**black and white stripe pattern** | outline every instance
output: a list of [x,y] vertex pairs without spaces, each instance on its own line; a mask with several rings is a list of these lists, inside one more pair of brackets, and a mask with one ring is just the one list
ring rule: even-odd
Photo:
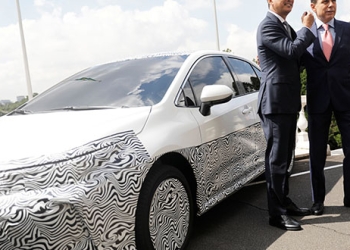
[[[138,196],[145,176],[156,159],[150,157],[141,142],[131,130],[104,138],[60,154],[0,163],[0,179],[0,250],[29,249],[102,249],[106,250],[119,249],[135,249],[135,218]],[[247,129],[196,147],[183,149],[178,151],[187,159],[193,169],[197,184],[197,203],[200,215],[209,209],[255,177],[263,171],[264,140],[259,123]],[[151,236],[158,249],[175,249],[182,244],[182,236],[170,239],[165,238],[170,229],[180,232],[188,229],[183,228],[188,215],[182,212],[187,210],[188,201],[183,199],[170,206],[163,218],[155,218],[151,224]],[[161,216],[161,208],[156,205],[170,192],[181,193],[181,185],[175,180],[169,180],[160,186],[154,197],[151,215]],[[177,218],[182,218],[174,224],[171,215],[181,213]]]
[[45,156],[35,159],[24,159],[19,161],[7,163],[7,165],[24,166],[16,170],[0,171],[0,249],[94,249],[96,245],[98,249],[135,249],[134,242],[134,219],[138,195],[147,167],[151,162],[148,154],[133,132],[129,131],[99,140],[62,154],[49,157]]
[[189,148],[180,151],[187,159],[193,167],[194,172],[197,184],[197,205],[199,208],[199,216],[239,189],[245,184],[249,182],[264,172],[264,157],[266,142],[259,123],[245,129],[202,145],[197,148]]

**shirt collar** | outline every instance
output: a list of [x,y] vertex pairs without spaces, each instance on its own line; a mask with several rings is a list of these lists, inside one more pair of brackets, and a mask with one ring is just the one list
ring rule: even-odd
[[284,19],[276,13],[270,10],[268,10],[268,11],[277,17],[281,22],[282,23],[283,23],[287,20]]
[[[315,20],[317,29],[319,29],[324,23],[316,17]],[[328,25],[333,28],[334,28],[334,18],[328,22]]]

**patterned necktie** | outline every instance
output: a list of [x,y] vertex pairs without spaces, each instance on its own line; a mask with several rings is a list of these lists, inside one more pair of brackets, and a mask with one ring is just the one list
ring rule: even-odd
[[288,33],[290,38],[292,38],[291,34],[291,30],[290,27],[286,21],[283,22],[283,23]]
[[330,34],[328,27],[329,29],[328,24],[323,24],[323,27],[325,30],[324,34],[322,36],[322,46],[323,52],[327,60],[329,61],[333,45],[333,41],[331,33]]

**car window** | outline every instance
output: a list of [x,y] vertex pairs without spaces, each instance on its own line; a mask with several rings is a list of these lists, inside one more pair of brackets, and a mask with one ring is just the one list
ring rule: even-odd
[[261,79],[261,70],[258,68],[254,66],[253,67],[253,68],[259,79],[260,81]]
[[133,107],[150,106],[158,103],[162,99],[187,56],[188,55],[171,55],[169,56],[158,56],[114,62],[90,68],[72,76],[43,93],[23,107],[27,111],[32,112],[45,111],[73,107],[74,109],[94,107]]
[[242,60],[230,57],[229,61],[237,77],[239,82],[243,85],[243,87],[247,93],[258,91],[260,86],[260,82],[259,77],[255,72],[252,67],[249,63]]
[[[194,100],[192,100],[195,105],[198,106],[201,104],[200,97],[203,87],[207,85],[225,85],[232,89],[235,97],[238,93],[237,88],[234,80],[227,66],[222,57],[218,56],[213,56],[211,57],[207,57],[199,61],[195,66],[191,72],[189,77],[185,85],[184,92],[189,92],[193,90],[193,95]],[[186,96],[191,99],[190,95]]]
[[177,106],[184,107],[194,107],[198,106],[196,102],[191,84],[190,85],[189,80],[187,80],[185,85],[183,87],[180,94],[177,102]]

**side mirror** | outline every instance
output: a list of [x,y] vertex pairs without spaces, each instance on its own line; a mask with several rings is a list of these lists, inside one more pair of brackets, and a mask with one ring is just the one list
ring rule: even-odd
[[213,105],[215,105],[225,103],[231,100],[233,95],[233,92],[228,86],[224,85],[208,85],[203,88],[200,98],[201,102],[200,112],[203,116],[207,116],[211,114],[210,110]]

